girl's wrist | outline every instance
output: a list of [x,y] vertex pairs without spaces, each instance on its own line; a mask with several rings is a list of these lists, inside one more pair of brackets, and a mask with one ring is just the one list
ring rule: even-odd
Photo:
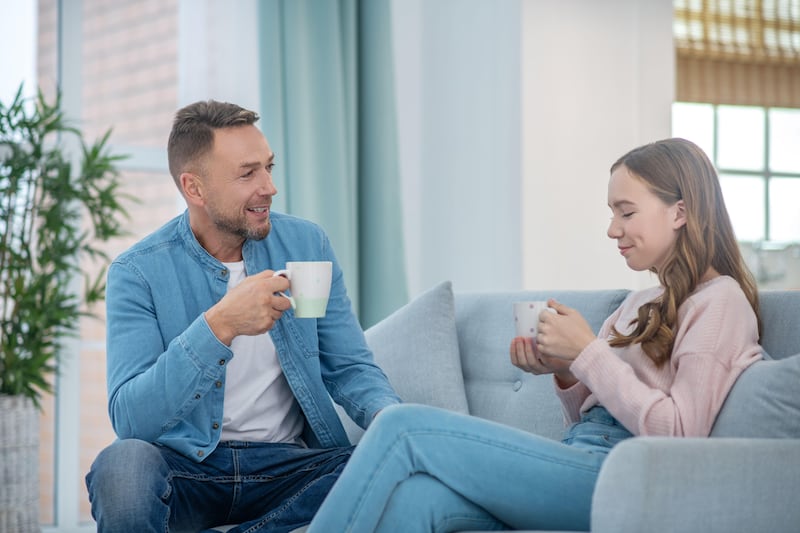
[[574,385],[579,381],[570,371],[566,373],[554,373],[556,383],[560,389],[568,389]]

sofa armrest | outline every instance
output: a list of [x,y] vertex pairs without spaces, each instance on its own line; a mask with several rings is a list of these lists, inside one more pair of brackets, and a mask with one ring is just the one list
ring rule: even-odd
[[800,527],[800,439],[722,439],[638,437],[623,441],[612,450],[601,469],[593,499],[591,524],[593,533],[684,533],[688,532],[719,533],[749,532],[796,533]]

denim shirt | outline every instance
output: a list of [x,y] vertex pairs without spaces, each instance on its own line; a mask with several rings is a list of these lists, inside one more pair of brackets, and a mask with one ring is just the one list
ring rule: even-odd
[[[107,315],[107,375],[110,419],[118,438],[135,438],[167,446],[199,462],[216,448],[221,435],[226,368],[233,355],[231,348],[217,339],[207,324],[203,313],[226,294],[229,271],[200,245],[190,229],[188,210],[122,254],[109,266],[106,297]],[[380,409],[400,402],[382,370],[376,365],[346,293],[342,272],[324,232],[315,224],[298,218],[273,212],[271,216],[272,230],[265,240],[244,242],[243,256],[247,274],[284,268],[287,261],[326,260],[334,263],[330,298],[325,317],[317,319],[297,319],[289,308],[270,330],[283,372],[306,418],[304,439],[309,447],[324,448],[350,445],[330,398],[340,405],[359,426],[365,428]]]

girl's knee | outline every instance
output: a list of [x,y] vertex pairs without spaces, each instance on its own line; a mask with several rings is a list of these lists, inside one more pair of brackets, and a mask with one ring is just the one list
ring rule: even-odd
[[446,416],[447,412],[441,409],[418,404],[398,404],[386,408],[378,415],[373,423],[375,432],[392,432],[399,435],[435,425],[438,418],[442,416]]

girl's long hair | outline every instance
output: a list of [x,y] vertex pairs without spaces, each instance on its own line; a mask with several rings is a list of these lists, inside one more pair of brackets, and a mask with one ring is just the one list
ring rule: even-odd
[[681,200],[685,203],[686,223],[680,229],[674,248],[668,256],[661,271],[652,270],[657,273],[663,292],[658,298],[639,307],[637,318],[630,323],[636,326],[630,334],[622,335],[614,327],[609,345],[618,347],[640,342],[646,354],[660,367],[669,361],[673,347],[679,307],[694,291],[709,267],[736,280],[750,303],[757,317],[759,337],[762,331],[756,282],[744,262],[724,203],[717,173],[705,153],[693,143],[684,139],[672,138],[645,145],[628,152],[611,166],[612,173],[621,166],[625,166],[632,174],[643,180],[650,190],[669,206]]

